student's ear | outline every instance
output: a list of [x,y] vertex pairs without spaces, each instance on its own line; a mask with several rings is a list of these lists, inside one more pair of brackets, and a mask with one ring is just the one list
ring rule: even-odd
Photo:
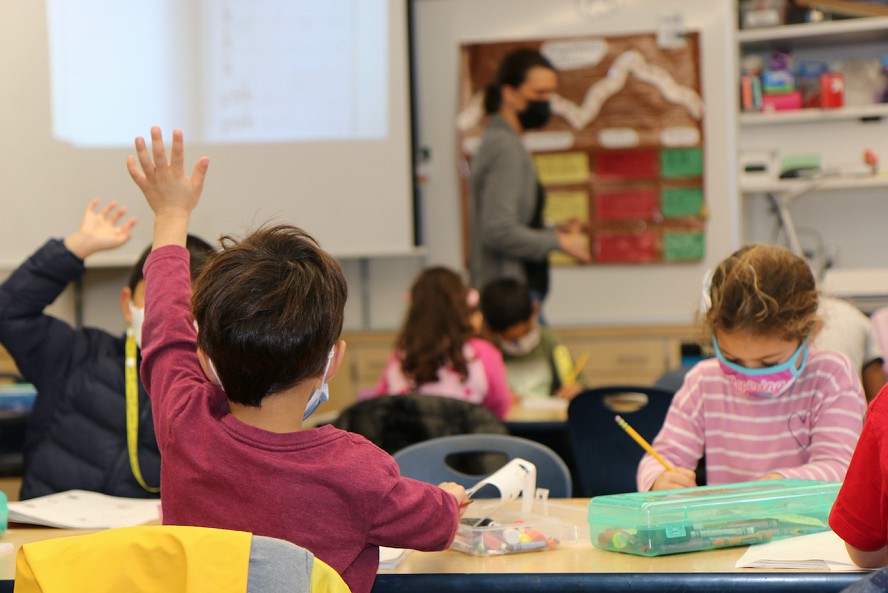
[[539,300],[532,300],[532,307],[533,313],[531,319],[535,324],[539,321],[539,312],[541,304]]
[[328,369],[326,380],[329,383],[331,379],[335,376],[344,360],[347,343],[343,340],[338,340],[334,346],[334,354],[330,364],[329,371]]
[[132,317],[129,308],[129,304],[132,299],[132,292],[129,287],[125,287],[121,290],[120,297],[120,307],[122,316],[129,326],[132,322]]

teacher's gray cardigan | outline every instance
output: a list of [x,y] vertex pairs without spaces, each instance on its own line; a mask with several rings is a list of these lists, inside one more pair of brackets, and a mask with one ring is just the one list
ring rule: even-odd
[[472,286],[481,289],[488,281],[507,276],[525,281],[524,260],[539,261],[547,257],[550,251],[560,248],[555,229],[534,229],[529,227],[534,213],[537,188],[537,176],[533,161],[520,136],[505,119],[498,115],[492,115],[483,136],[480,148],[471,163],[470,259],[469,266]]

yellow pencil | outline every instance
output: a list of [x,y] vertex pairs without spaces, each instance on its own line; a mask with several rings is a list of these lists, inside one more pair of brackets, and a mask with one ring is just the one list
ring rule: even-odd
[[571,385],[575,382],[583,368],[588,361],[589,357],[589,352],[583,352],[578,359],[574,366],[572,373],[570,374],[565,382],[565,385]]
[[615,420],[620,427],[625,431],[647,452],[652,456],[668,471],[674,471],[674,468],[661,456],[656,452],[650,444],[627,423],[620,415],[615,416]]

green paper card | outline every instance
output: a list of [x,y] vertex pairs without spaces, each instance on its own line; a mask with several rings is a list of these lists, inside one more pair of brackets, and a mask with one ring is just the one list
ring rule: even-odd
[[703,191],[701,187],[673,187],[662,189],[661,196],[662,213],[666,218],[685,217],[694,217],[701,216],[703,203]]
[[705,237],[703,232],[669,232],[664,234],[664,259],[667,261],[679,261],[698,260],[703,259],[704,255]]
[[698,147],[690,148],[677,148],[663,149],[660,153],[661,176],[667,178],[701,177],[703,173],[702,150]]

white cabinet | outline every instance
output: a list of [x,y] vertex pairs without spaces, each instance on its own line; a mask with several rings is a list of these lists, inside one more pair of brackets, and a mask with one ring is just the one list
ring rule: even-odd
[[[888,17],[867,17],[812,24],[803,24],[737,31],[738,65],[746,55],[757,54],[766,58],[774,51],[789,51],[795,64],[806,60],[839,64],[848,69],[845,107],[830,109],[817,108],[771,112],[739,112],[738,117],[737,143],[740,162],[749,154],[772,151],[779,162],[787,155],[818,154],[824,174],[816,180],[779,180],[780,164],[773,168],[774,174],[750,175],[741,170],[738,176],[743,204],[743,241],[780,239],[798,252],[802,250],[793,215],[797,215],[846,255],[875,250],[878,241],[881,251],[888,253],[881,238],[870,237],[870,246],[864,245],[857,228],[865,228],[876,216],[888,227],[888,147],[888,104],[874,102],[875,96],[858,76],[850,77],[850,71],[867,72],[867,62],[888,53]],[[868,149],[880,158],[882,173],[869,177],[859,170],[863,164],[863,153]],[[831,209],[822,205],[825,197],[848,200],[845,205]],[[776,234],[773,215],[777,217],[784,233]],[[873,213],[874,206],[885,208]],[[848,265],[858,264],[849,257]],[[881,265],[888,266],[888,256]]]

